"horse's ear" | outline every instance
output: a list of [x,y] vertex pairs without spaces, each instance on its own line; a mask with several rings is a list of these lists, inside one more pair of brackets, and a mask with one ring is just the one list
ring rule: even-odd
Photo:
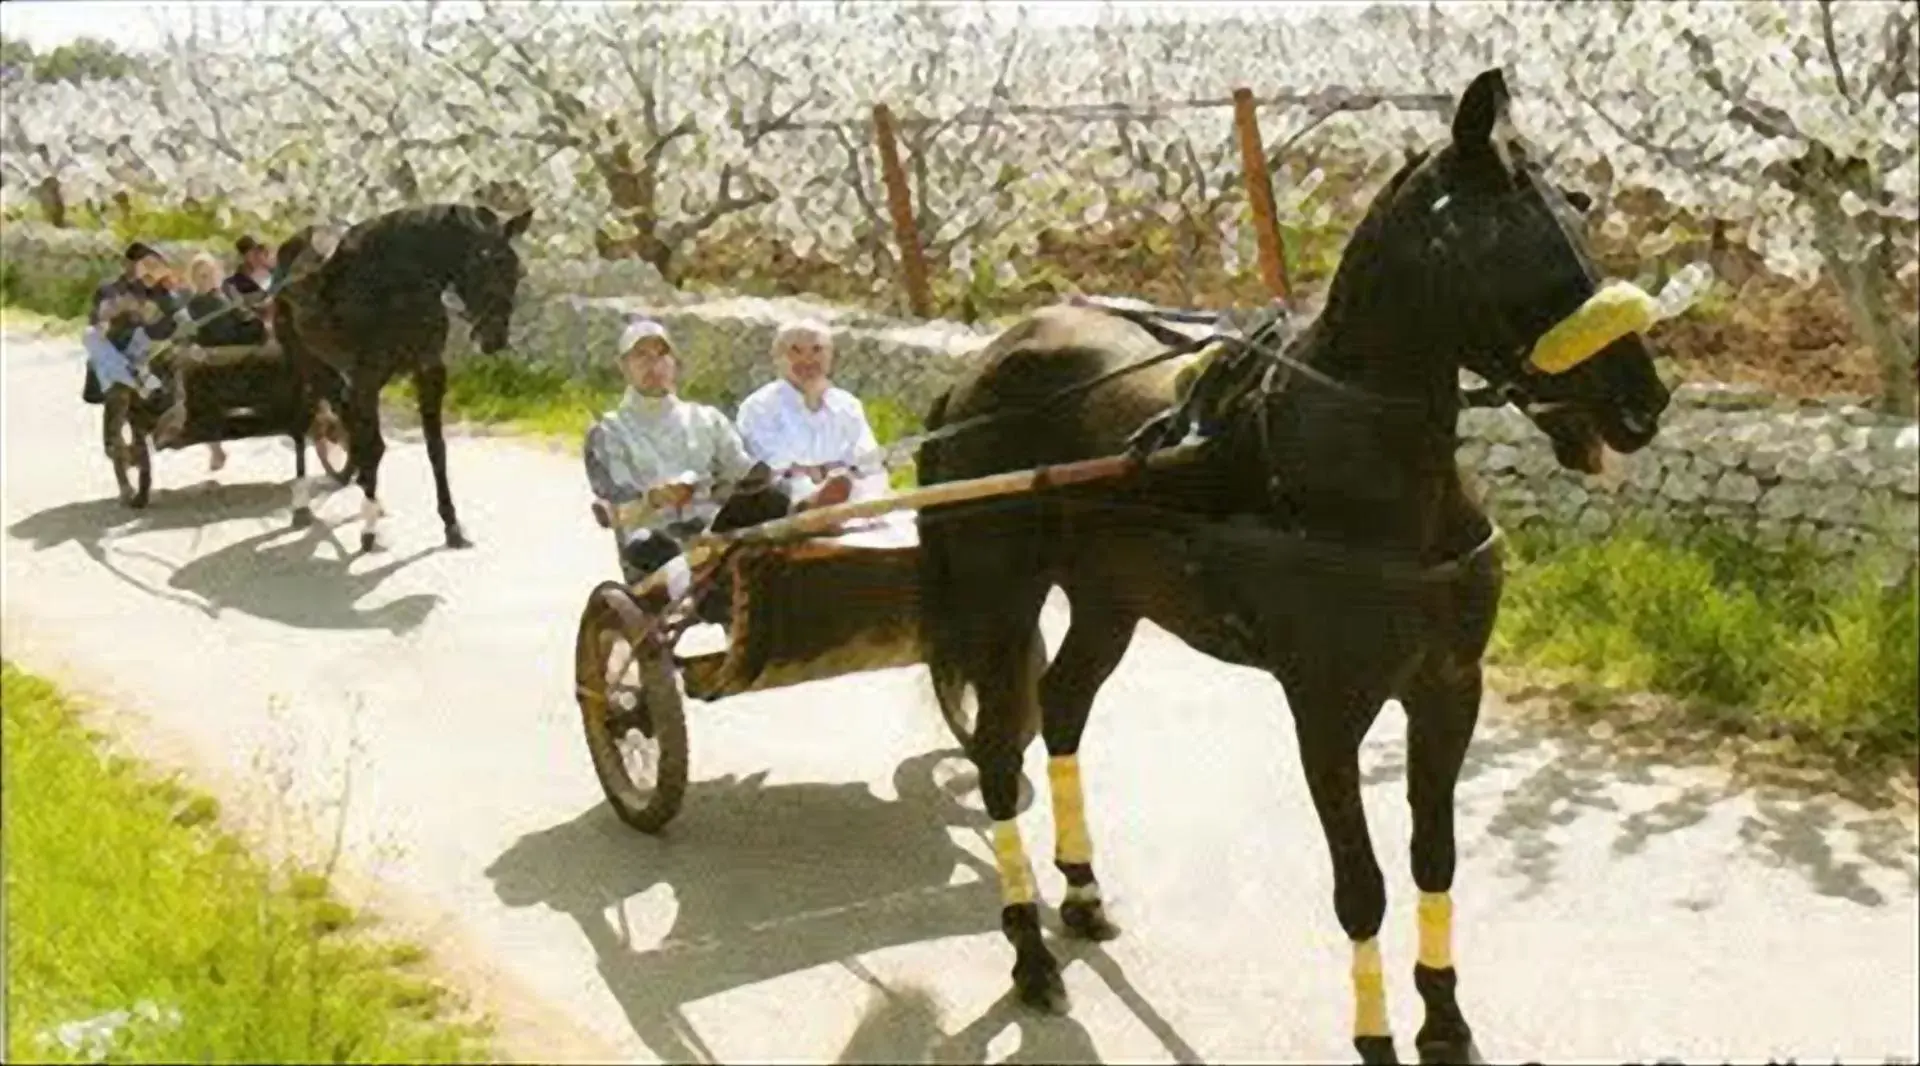
[[508,240],[513,240],[525,233],[529,227],[533,216],[533,210],[530,206],[528,209],[508,220],[504,227],[504,233]]
[[1496,128],[1508,118],[1510,96],[1502,68],[1495,67],[1482,72],[1467,87],[1458,103],[1451,126],[1453,140],[1456,146],[1469,150],[1484,148],[1490,145]]

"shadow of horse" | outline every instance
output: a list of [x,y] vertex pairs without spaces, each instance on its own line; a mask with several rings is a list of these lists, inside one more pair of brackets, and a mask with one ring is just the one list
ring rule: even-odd
[[[398,637],[419,627],[444,598],[434,593],[413,593],[365,610],[355,605],[395,572],[442,549],[438,545],[361,570],[350,569],[355,558],[329,525],[317,524],[297,533],[277,528],[195,558],[173,571],[168,587],[195,595],[211,617],[229,609],[299,629],[385,629]],[[331,558],[316,551],[324,542],[333,546]]]
[[[940,1027],[938,1007],[926,989],[889,987],[867,972],[855,959],[842,964],[878,992],[873,1006],[863,1016],[835,1062],[846,1064],[915,1062],[973,1064],[988,1062],[995,1039],[1010,1031],[1017,1035],[1017,1047],[999,1061],[1009,1063],[1098,1063],[1103,1061],[1089,1031],[1071,1015],[1041,1015],[1021,1005],[1012,989],[996,1000],[981,1016],[950,1035]],[[1048,947],[1062,958],[1064,971],[1077,963],[1086,963],[1153,1033],[1177,1063],[1200,1063],[1205,1061],[1129,983],[1115,960],[1098,944],[1048,936]]]
[[[985,837],[988,819],[959,800],[971,786],[971,766],[945,783],[935,778],[943,761],[965,762],[958,750],[939,750],[906,759],[892,775],[898,800],[881,800],[863,782],[766,785],[764,773],[694,783],[681,822],[683,839],[638,837],[601,804],[563,824],[523,836],[486,870],[500,899],[511,908],[544,905],[571,916],[596,952],[599,971],[643,1043],[665,1061],[715,1061],[683,1010],[686,1004],[724,992],[891,946],[998,931],[998,879],[991,861],[963,848],[949,833],[959,828]],[[660,885],[672,890],[676,909],[671,932],[656,949],[638,948],[627,925],[627,901]],[[901,1038],[872,1036],[865,1045],[889,1051]],[[971,883],[952,883],[963,868],[975,874]]]
[[191,487],[154,490],[149,508],[132,511],[116,496],[57,505],[24,518],[7,528],[10,537],[28,542],[30,551],[39,552],[72,543],[119,580],[143,592],[205,611],[205,604],[155,587],[123,568],[114,557],[124,555],[154,558],[146,553],[114,543],[145,533],[167,533],[189,528],[197,531],[187,550],[198,550],[200,528],[227,521],[266,520],[287,506],[286,487],[270,483],[225,484],[209,479]]
[[[430,549],[356,573],[349,569],[350,554],[327,525],[316,525],[295,538],[277,520],[287,504],[286,486],[269,483],[225,484],[209,481],[189,488],[156,491],[152,507],[130,511],[116,497],[63,504],[18,520],[7,531],[37,552],[72,543],[119,580],[144,593],[176,602],[214,618],[228,608],[301,628],[384,628],[398,635],[418,627],[440,601],[439,595],[410,595],[366,611],[353,606],[396,570],[440,549]],[[231,521],[258,521],[266,527],[262,533],[198,556],[200,528]],[[143,534],[175,532],[186,529],[197,531],[187,547],[190,560],[181,565],[128,543]],[[127,558],[141,558],[172,571],[165,587],[158,587],[124,567]],[[315,551],[323,541],[334,545],[334,559],[323,558]]]

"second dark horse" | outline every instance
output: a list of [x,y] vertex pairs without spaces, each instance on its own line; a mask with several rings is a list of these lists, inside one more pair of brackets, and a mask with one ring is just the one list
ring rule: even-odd
[[[1407,775],[1421,939],[1414,980],[1427,1012],[1416,1041],[1422,1060],[1466,1061],[1473,1039],[1455,995],[1450,895],[1456,862],[1453,795],[1482,701],[1482,660],[1499,604],[1503,567],[1492,523],[1465,485],[1455,457],[1462,366],[1503,390],[1548,435],[1563,466],[1596,472],[1607,448],[1632,453],[1652,441],[1669,398],[1643,337],[1629,332],[1560,374],[1535,369],[1528,357],[1551,328],[1593,308],[1600,281],[1581,236],[1580,197],[1547,184],[1510,128],[1505,78],[1496,69],[1476,77],[1458,102],[1449,141],[1410,160],[1375,199],[1345,249],[1322,314],[1283,351],[1254,352],[1239,363],[1242,388],[1228,388],[1208,448],[1189,464],[1139,473],[1118,484],[1061,486],[1024,500],[932,508],[920,514],[923,652],[939,691],[975,690],[979,712],[971,750],[993,829],[1016,992],[1033,1007],[1066,1009],[1058,962],[1043,942],[1033,875],[1014,821],[1022,753],[1037,723],[1048,752],[1057,866],[1067,885],[1059,916],[1071,936],[1113,937],[1095,877],[1076,755],[1096,693],[1122,659],[1140,619],[1149,619],[1210,656],[1268,670],[1282,683],[1295,723],[1301,760],[1332,860],[1335,913],[1353,945],[1354,1045],[1364,1061],[1395,1061],[1377,940],[1387,900],[1362,807],[1358,748],[1385,701],[1398,697],[1408,717]],[[1012,420],[923,446],[918,469],[928,485],[1119,453],[1132,432],[1171,403],[1174,363],[1116,379],[1041,417],[1020,417],[1047,396],[1162,349],[1139,325],[1099,310],[1054,306],[1013,325],[987,348],[982,365],[933,405],[932,427],[1002,411]],[[1070,599],[1071,623],[1051,664],[1036,650],[1042,602],[1055,585]]]
[[380,391],[396,374],[411,372],[448,547],[470,546],[458,522],[448,480],[442,414],[447,378],[444,355],[451,309],[468,317],[478,349],[489,354],[506,348],[519,284],[524,273],[513,243],[531,224],[531,210],[505,220],[485,206],[433,203],[390,212],[348,228],[330,257],[311,249],[311,227],[286,242],[279,254],[287,279],[276,297],[274,332],[299,381],[302,418],[293,435],[296,458],[294,524],[301,527],[313,521],[306,494],[305,425],[324,396],[342,397],[350,465],[363,492],[361,548],[370,552],[377,546],[378,472],[385,446],[379,426]]

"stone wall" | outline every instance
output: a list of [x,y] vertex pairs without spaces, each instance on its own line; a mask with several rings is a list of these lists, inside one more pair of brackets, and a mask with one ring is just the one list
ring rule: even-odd
[[[1510,525],[1542,520],[1600,533],[1632,514],[1696,517],[1726,523],[1763,545],[1803,536],[1837,552],[1870,543],[1920,550],[1920,427],[1842,402],[1791,402],[1745,390],[1693,383],[1679,388],[1656,443],[1636,456],[1613,456],[1608,476],[1593,478],[1560,469],[1541,433],[1514,410],[1468,411],[1462,418],[1462,458],[1477,474],[1496,512]],[[990,331],[953,322],[904,320],[801,300],[699,295],[675,290],[643,263],[532,261],[515,320],[514,346],[525,357],[578,375],[610,368],[614,342],[627,317],[643,313],[659,317],[673,332],[682,355],[682,379],[729,408],[772,375],[768,346],[779,322],[804,316],[821,318],[836,330],[836,379],[861,397],[886,397],[918,416],[989,338]],[[117,268],[119,248],[101,235],[10,225],[0,244],[9,274],[32,285],[74,278],[91,284]],[[167,244],[169,253],[191,249]]]

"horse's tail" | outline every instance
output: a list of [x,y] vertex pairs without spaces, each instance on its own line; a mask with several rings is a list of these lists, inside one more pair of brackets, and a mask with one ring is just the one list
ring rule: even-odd
[[[966,679],[960,654],[964,637],[954,624],[958,618],[950,567],[951,537],[942,531],[942,514],[938,508],[919,512],[917,520],[919,531],[918,580],[920,654],[928,669],[935,696],[950,717],[958,711]],[[941,466],[942,441],[924,442],[916,452],[917,481],[924,486],[938,483],[946,478]],[[924,424],[930,432],[944,426],[951,397],[950,389],[933,398]]]

